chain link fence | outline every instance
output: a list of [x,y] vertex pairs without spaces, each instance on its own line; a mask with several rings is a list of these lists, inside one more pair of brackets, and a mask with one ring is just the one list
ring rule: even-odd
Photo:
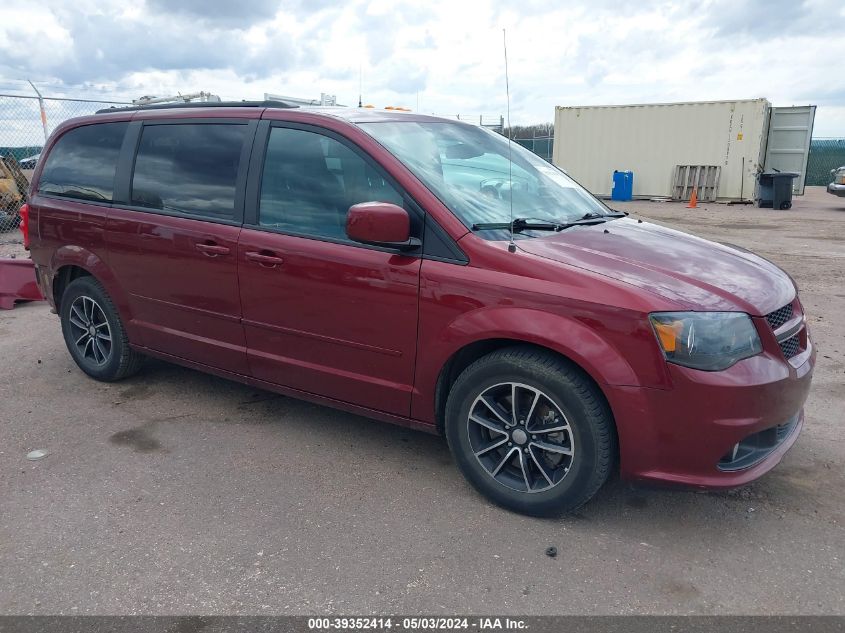
[[18,211],[26,199],[30,179],[47,136],[57,125],[70,118],[92,114],[100,109],[129,104],[124,102],[56,98],[0,94],[0,240],[9,237],[9,232],[18,226],[20,220]]
[[845,139],[825,138],[818,138],[811,141],[807,167],[806,186],[825,186],[831,182],[831,170],[845,165]]
[[513,141],[523,146],[547,161],[552,162],[554,138],[550,136],[546,137],[514,138]]

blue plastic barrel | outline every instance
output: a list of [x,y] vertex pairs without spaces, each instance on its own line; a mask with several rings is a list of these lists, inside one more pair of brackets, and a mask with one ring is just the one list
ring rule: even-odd
[[634,175],[632,171],[621,171],[615,170],[613,173],[613,186],[611,199],[615,201],[628,201],[632,200],[633,194],[633,177]]

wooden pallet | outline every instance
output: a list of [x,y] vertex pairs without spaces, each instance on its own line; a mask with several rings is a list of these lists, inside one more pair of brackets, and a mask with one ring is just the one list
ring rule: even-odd
[[675,165],[672,195],[673,200],[689,200],[694,187],[698,187],[697,197],[699,201],[706,201],[713,202],[717,199],[721,171],[721,167],[713,165]]

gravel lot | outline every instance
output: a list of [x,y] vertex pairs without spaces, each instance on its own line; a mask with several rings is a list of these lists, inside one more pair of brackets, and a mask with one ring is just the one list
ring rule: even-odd
[[[303,613],[700,614],[845,613],[845,283],[845,202],[813,188],[787,212],[711,204],[692,211],[680,204],[639,202],[617,206],[645,218],[755,250],[785,268],[798,281],[820,354],[804,434],[777,469],[749,487],[722,494],[648,489],[614,481],[577,515],[557,520],[528,519],[490,506],[463,481],[441,439],[260,391],[164,363],[150,362],[139,376],[112,386],[93,382],[76,369],[63,345],[57,319],[45,304],[28,304],[0,314],[0,358],[5,372],[0,387],[0,605],[1,614],[252,614]],[[48,458],[30,463],[24,455],[35,447],[50,450]],[[4,244],[0,256],[19,251],[19,245]],[[548,546],[558,547],[556,559],[543,554]]]

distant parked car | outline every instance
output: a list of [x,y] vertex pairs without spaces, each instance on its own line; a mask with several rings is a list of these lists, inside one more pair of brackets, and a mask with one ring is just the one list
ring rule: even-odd
[[40,157],[40,153],[35,155],[25,158],[19,161],[20,168],[24,170],[34,170]]
[[836,169],[831,170],[832,180],[827,189],[828,193],[841,197],[845,197],[845,166],[842,166]]

